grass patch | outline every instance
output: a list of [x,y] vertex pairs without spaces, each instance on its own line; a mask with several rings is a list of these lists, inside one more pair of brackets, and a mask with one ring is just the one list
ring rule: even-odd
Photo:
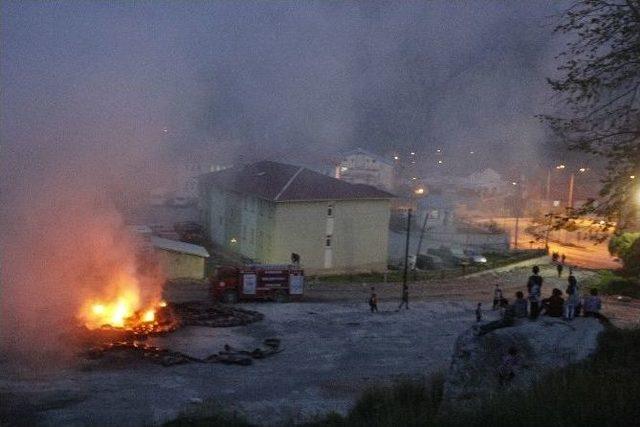
[[[587,289],[594,288],[598,289],[599,293],[606,295],[621,295],[636,298],[640,298],[640,282],[639,278],[621,276],[610,270],[601,270],[595,275],[585,281],[585,286]],[[586,289],[582,292],[586,294],[587,290]]]
[[[435,376],[426,382],[405,380],[390,386],[375,386],[365,392],[346,416],[332,413],[303,426],[310,427],[394,427],[398,426],[447,427],[529,427],[626,426],[637,425],[640,418],[640,406],[637,401],[640,390],[640,329],[625,330],[609,328],[600,336],[598,350],[593,357],[580,363],[550,373],[528,390],[511,390],[488,397],[479,405],[473,409],[461,407],[439,413],[443,388],[443,375]],[[164,426],[214,426],[248,427],[252,424],[234,414],[229,414],[217,407],[204,405],[182,415]]]
[[442,397],[442,378],[427,384],[413,383],[402,383],[389,388],[374,388],[364,394],[345,418],[333,413],[324,419],[307,425],[311,427],[369,426],[375,427],[418,426],[457,427],[466,426],[528,427],[617,426],[637,425],[640,414],[640,406],[637,401],[640,391],[640,330],[621,330],[611,328],[601,335],[597,353],[590,359],[549,374],[529,390],[511,391],[489,397],[474,409],[462,407],[454,408],[446,413],[437,413]]
[[442,399],[443,377],[439,375],[434,377],[427,382],[406,380],[398,382],[392,386],[381,386],[373,387],[366,391],[346,417],[334,413],[330,414],[325,418],[316,422],[305,424],[305,427],[339,427],[343,426],[366,427],[399,426],[435,426],[436,414]]
[[217,404],[204,403],[186,411],[181,414],[175,419],[164,424],[163,427],[252,427],[253,425],[248,422],[242,417],[234,413],[230,413],[226,411]]
[[[469,274],[489,269],[501,267],[518,262],[543,256],[547,253],[543,250],[521,250],[510,252],[506,254],[496,253],[486,253],[487,263],[483,264],[474,264],[466,266],[464,269],[460,266],[435,270],[413,271],[408,271],[408,281],[411,282],[458,277]],[[359,273],[319,276],[314,279],[319,283],[377,283],[385,281],[385,274],[378,272],[372,272],[370,273]],[[393,283],[398,283],[403,281],[403,269],[399,270],[390,270],[386,275],[386,282]]]
[[486,400],[477,410],[444,420],[438,425],[447,426],[540,426],[551,427],[582,426],[619,426],[636,425],[640,416],[640,407],[636,399],[640,392],[640,330],[622,330],[612,329],[604,332],[600,339],[598,352],[593,358],[550,374],[527,391],[519,391],[500,394]]

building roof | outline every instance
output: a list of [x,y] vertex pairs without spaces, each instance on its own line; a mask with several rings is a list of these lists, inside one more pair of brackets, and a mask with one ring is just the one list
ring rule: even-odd
[[214,185],[224,190],[247,194],[251,194],[263,199],[275,202],[298,201],[375,199],[390,199],[396,196],[371,186],[362,184],[353,184],[315,172],[306,168],[272,161],[263,161],[243,166],[238,166],[217,172],[208,173],[200,177],[200,185]]
[[151,242],[154,247],[160,249],[175,252],[183,253],[197,256],[205,258],[209,257],[209,254],[205,248],[201,246],[179,241],[167,239],[155,236],[151,236]]

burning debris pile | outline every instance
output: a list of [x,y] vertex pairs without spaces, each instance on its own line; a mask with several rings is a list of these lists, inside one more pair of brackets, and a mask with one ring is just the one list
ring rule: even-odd
[[84,354],[89,360],[101,359],[107,354],[123,360],[141,359],[167,366],[192,362],[248,365],[252,363],[252,359],[262,358],[280,351],[280,340],[272,338],[264,341],[265,348],[258,348],[251,350],[237,350],[225,344],[224,351],[209,356],[204,359],[199,359],[174,350],[160,348],[143,342],[149,337],[167,334],[183,326],[228,327],[246,325],[263,319],[263,314],[253,311],[220,305],[194,302],[174,304],[161,301],[155,307],[134,311],[130,316],[122,317],[121,313],[127,311],[119,306],[101,306],[98,310],[98,314],[111,322],[92,329],[85,323],[82,342],[91,348]]
[[206,304],[194,302],[186,302],[188,303],[172,304],[172,308],[176,316],[180,319],[180,323],[184,325],[217,327],[229,327],[245,325],[262,320],[264,316],[258,312],[217,304]]
[[111,355],[126,359],[142,359],[165,366],[170,366],[192,362],[201,363],[214,363],[233,364],[247,366],[252,364],[253,359],[262,359],[278,353],[282,351],[280,347],[280,340],[275,338],[270,338],[263,341],[264,347],[251,350],[246,350],[236,349],[228,345],[224,345],[224,350],[201,359],[190,356],[180,352],[167,349],[162,349],[158,347],[137,342],[115,342],[92,348],[87,354],[87,358],[92,359],[99,359],[107,355]]

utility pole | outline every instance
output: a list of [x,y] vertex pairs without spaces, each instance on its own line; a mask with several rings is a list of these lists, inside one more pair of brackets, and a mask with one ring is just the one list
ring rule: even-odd
[[548,202],[550,199],[551,178],[551,169],[548,169],[546,184],[546,196],[545,200]]
[[404,271],[403,276],[403,285],[407,285],[408,265],[409,248],[411,224],[412,210],[411,208],[408,209],[407,222],[406,236],[405,253]]
[[568,203],[568,208],[573,208],[573,200],[574,184],[575,174],[571,172],[569,184]]
[[549,254],[549,234],[550,234],[553,215],[550,211],[549,213],[544,216],[548,216],[548,222],[546,231],[545,236],[545,249]]
[[416,274],[415,272],[417,265],[418,257],[420,253],[424,235],[426,229],[427,223],[429,216],[429,210],[425,208],[425,216],[422,227],[417,247],[416,254],[416,262],[415,260],[416,265],[414,267],[414,279],[416,278]]

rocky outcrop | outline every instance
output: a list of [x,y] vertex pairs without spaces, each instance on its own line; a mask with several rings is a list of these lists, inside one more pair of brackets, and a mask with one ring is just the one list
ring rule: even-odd
[[[456,407],[472,405],[488,395],[506,387],[524,388],[532,384],[541,376],[553,369],[557,369],[584,359],[594,352],[597,346],[597,337],[604,328],[598,320],[591,318],[577,318],[570,322],[555,318],[543,317],[536,321],[518,320],[513,326],[494,330],[485,335],[477,336],[472,328],[459,336],[456,342],[451,364],[445,379],[443,408],[452,405]],[[504,372],[504,359],[512,347],[518,350],[512,378],[501,381],[501,376]]]

